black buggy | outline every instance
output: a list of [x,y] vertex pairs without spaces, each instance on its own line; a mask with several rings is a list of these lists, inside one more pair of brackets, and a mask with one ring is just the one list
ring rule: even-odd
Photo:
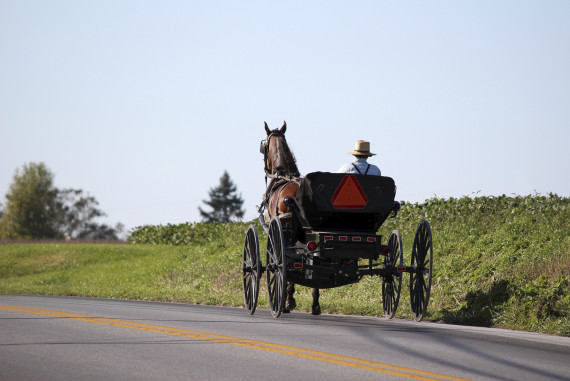
[[314,288],[331,288],[359,282],[364,275],[374,275],[382,277],[383,314],[389,318],[394,317],[399,302],[403,273],[409,273],[411,309],[415,320],[420,321],[426,311],[430,294],[433,266],[433,253],[431,229],[427,220],[420,221],[414,239],[410,266],[404,266],[402,239],[397,229],[391,233],[386,243],[382,243],[382,236],[377,234],[379,228],[390,215],[398,212],[400,204],[394,201],[396,189],[393,179],[388,177],[321,172],[306,174],[295,197],[286,197],[283,201],[292,212],[273,217],[268,226],[260,219],[267,234],[267,246],[264,266],[261,260],[258,235],[254,224],[246,232],[242,266],[245,307],[250,315],[256,310],[261,275],[265,272],[270,310],[274,317],[279,317],[285,308],[286,288],[287,282]]

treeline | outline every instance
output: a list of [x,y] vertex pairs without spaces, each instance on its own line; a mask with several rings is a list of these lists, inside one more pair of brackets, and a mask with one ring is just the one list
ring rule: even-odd
[[63,239],[117,240],[124,228],[121,223],[113,227],[97,222],[98,218],[106,215],[98,206],[98,201],[92,196],[79,189],[59,189],[54,186],[54,175],[44,163],[29,163],[16,170],[6,198],[6,206],[0,205],[0,240],[20,240]]
[[[117,240],[125,227],[119,223],[113,227],[97,222],[97,218],[107,216],[98,206],[98,201],[92,196],[79,189],[59,189],[54,186],[54,175],[44,163],[29,163],[16,170],[6,198],[6,205],[0,204],[0,240],[10,241],[19,240],[71,239],[102,240]],[[226,223],[235,219],[241,220],[245,212],[242,208],[243,200],[237,193],[237,187],[225,170],[218,186],[209,189],[209,200],[203,200],[204,204],[212,209],[209,211],[198,208],[204,222],[213,223]],[[175,243],[182,243],[190,238],[188,234],[182,239],[178,233],[167,233]],[[135,236],[134,241],[140,239]]]

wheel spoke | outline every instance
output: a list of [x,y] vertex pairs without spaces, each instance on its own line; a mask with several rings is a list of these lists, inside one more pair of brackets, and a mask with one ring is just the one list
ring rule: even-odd
[[250,260],[249,261],[244,259],[243,264],[244,267],[247,268],[253,268],[253,262],[254,261]]
[[251,305],[252,301],[251,282],[248,282],[246,289],[245,295],[246,299],[248,305]]
[[423,286],[423,292],[426,296],[428,294],[430,290],[429,291],[428,283],[427,285],[424,281]]

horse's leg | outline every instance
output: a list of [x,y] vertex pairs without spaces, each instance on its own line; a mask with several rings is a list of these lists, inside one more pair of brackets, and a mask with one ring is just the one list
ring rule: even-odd
[[313,298],[313,302],[311,308],[311,314],[314,315],[320,315],[321,313],[321,308],[319,304],[319,301],[320,293],[318,288],[313,288],[312,294]]
[[287,288],[287,294],[285,307],[284,312],[290,312],[290,310],[292,310],[296,308],[296,302],[293,296],[295,292],[295,288],[293,283],[289,282],[288,281]]

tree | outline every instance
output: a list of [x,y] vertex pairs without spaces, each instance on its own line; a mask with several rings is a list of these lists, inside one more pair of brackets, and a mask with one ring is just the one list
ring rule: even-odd
[[124,225],[118,222],[114,228],[104,224],[89,223],[77,236],[76,238],[84,239],[103,240],[115,240],[119,239],[118,235],[124,231]]
[[44,163],[30,163],[23,166],[22,171],[16,170],[12,183],[6,196],[6,206],[0,224],[0,235],[4,238],[12,239],[17,238],[57,238],[61,236],[56,226],[57,204],[56,200],[58,192],[53,185],[53,175]]
[[117,234],[121,233],[124,227],[120,224],[113,228],[95,223],[95,219],[105,215],[98,207],[98,202],[93,196],[84,195],[82,190],[70,189],[59,190],[53,186],[53,175],[44,163],[32,163],[24,165],[22,171],[16,170],[9,192],[6,196],[7,202],[0,221],[0,239],[29,239],[70,237],[71,238],[117,239]]
[[198,208],[202,217],[204,222],[230,222],[233,215],[238,219],[242,218],[245,212],[246,211],[242,210],[243,200],[240,193],[239,197],[236,193],[237,189],[226,170],[220,179],[220,184],[216,187],[209,190],[210,201],[203,200],[203,202],[213,209],[211,212],[205,212],[202,208]]
[[97,208],[99,204],[95,197],[83,194],[83,190],[73,189],[64,189],[59,191],[57,201],[57,209],[58,213],[57,218],[58,229],[65,237],[76,238],[107,239],[117,239],[117,231],[105,225],[100,225],[93,221],[98,217],[107,216],[104,212]]

